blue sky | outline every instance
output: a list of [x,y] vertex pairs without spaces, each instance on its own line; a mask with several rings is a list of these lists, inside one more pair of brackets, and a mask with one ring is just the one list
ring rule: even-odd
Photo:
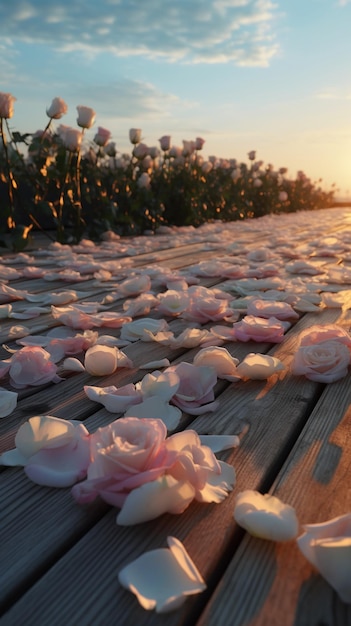
[[149,145],[158,145],[158,138],[169,133],[175,146],[199,136],[205,138],[204,155],[246,160],[249,150],[257,150],[257,158],[276,167],[288,167],[288,175],[293,178],[301,168],[314,182],[321,178],[324,189],[335,182],[340,196],[351,195],[351,40],[349,32],[351,21],[351,0],[98,0],[64,0],[52,3],[41,0],[13,0],[0,4],[0,91],[11,92],[17,99],[10,128],[24,132],[34,132],[47,124],[46,108],[55,96],[62,97],[68,105],[68,112],[61,122],[76,127],[76,105],[81,104],[94,108],[97,114],[95,127],[87,133],[92,139],[98,125],[110,129],[119,152],[131,151],[127,133],[132,126],[142,128],[144,141]]

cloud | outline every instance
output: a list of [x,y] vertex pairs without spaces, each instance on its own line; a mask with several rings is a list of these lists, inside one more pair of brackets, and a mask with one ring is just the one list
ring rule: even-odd
[[351,99],[351,93],[349,92],[330,90],[325,90],[327,91],[320,92],[315,95],[316,99],[327,100],[337,100],[342,101]]
[[[92,93],[99,94],[99,113],[104,116],[108,117],[129,119],[134,118],[153,119],[168,118],[172,109],[181,106],[183,108],[193,108],[196,103],[182,101],[176,96],[169,93],[162,92],[150,83],[131,79],[121,79],[111,84],[96,84],[92,87],[79,87],[79,93],[74,96],[81,98],[82,102],[90,101]],[[101,94],[105,94],[102,99]]]
[[110,52],[117,56],[142,56],[153,60],[180,61],[187,63],[216,63],[233,62],[239,65],[266,66],[278,50],[273,33],[273,26],[277,16],[277,6],[270,0],[190,0],[128,0],[62,0],[59,5],[41,0],[12,0],[0,5],[0,34],[18,42],[49,44],[66,53],[79,50],[86,53]]

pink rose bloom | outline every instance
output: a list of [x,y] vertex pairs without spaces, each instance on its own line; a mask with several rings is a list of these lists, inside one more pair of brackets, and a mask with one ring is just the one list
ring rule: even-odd
[[63,99],[59,97],[55,97],[52,101],[51,105],[47,108],[46,112],[48,117],[52,119],[60,119],[63,115],[67,113],[67,109],[68,109],[67,105]]
[[195,149],[198,150],[202,150],[203,146],[205,142],[205,140],[203,138],[199,137],[197,137],[195,141]]
[[43,348],[36,346],[26,346],[13,354],[11,358],[2,363],[6,363],[6,367],[1,367],[0,373],[0,377],[9,372],[11,384],[16,388],[20,389],[29,386],[36,386],[51,382],[59,382],[62,380],[57,374],[57,367],[51,359],[51,355]]
[[111,135],[111,132],[107,129],[98,126],[98,130],[96,134],[95,133],[94,141],[99,147],[103,147],[107,144],[110,139]]
[[292,373],[296,375],[304,375],[309,379],[318,382],[328,383],[337,381],[347,375],[351,357],[349,348],[343,343],[336,339],[332,340],[323,341],[314,345],[301,345],[295,355],[291,367]]
[[129,131],[129,138],[131,143],[134,144],[138,144],[141,140],[141,133],[142,133],[141,129],[131,128]]
[[171,145],[171,136],[167,135],[163,135],[159,140],[161,149],[164,151],[168,151],[170,149]]
[[122,506],[127,496],[132,490],[156,479],[164,474],[174,461],[174,454],[168,451],[165,444],[167,433],[166,425],[160,420],[129,417],[119,419],[104,427],[99,429],[91,437],[91,463],[88,469],[87,480],[76,485],[72,491],[74,498],[80,503],[92,502],[98,495],[108,503],[118,507]]
[[210,321],[219,321],[232,314],[232,310],[228,305],[227,300],[215,296],[212,290],[205,287],[190,287],[187,294],[190,296],[190,302],[188,307],[182,314],[182,318],[196,322],[203,323]]
[[199,415],[217,408],[213,389],[217,381],[217,376],[216,371],[213,367],[203,366],[196,366],[186,362],[183,362],[166,369],[164,373],[172,372],[178,375],[180,381],[178,389],[171,399],[171,402],[187,413],[193,415]]
[[261,299],[255,299],[248,303],[247,312],[248,316],[249,315],[257,316],[265,318],[274,317],[281,320],[290,319],[298,319],[299,317],[298,313],[293,309],[291,305],[285,302],[263,300]]
[[60,135],[63,143],[66,149],[71,152],[78,152],[80,149],[83,137],[82,132],[74,128],[68,127],[65,126]]
[[0,93],[0,117],[5,119],[9,119],[13,116],[14,110],[14,103],[17,99],[9,93],[1,92]]
[[139,144],[135,146],[132,153],[134,157],[140,160],[142,160],[148,155],[149,151],[149,147],[144,143],[137,143]]
[[165,292],[158,295],[158,299],[159,303],[158,310],[161,314],[166,315],[170,315],[175,316],[179,315],[184,312],[187,308],[190,300],[188,295],[186,291],[179,291],[170,289]]
[[251,315],[247,315],[239,322],[234,323],[233,327],[236,339],[244,342],[252,340],[258,342],[268,342],[279,343],[283,341],[284,336],[284,332],[289,326],[274,317],[271,317],[267,319]]
[[335,340],[346,345],[351,349],[351,337],[346,330],[336,324],[328,324],[324,325],[316,325],[311,327],[305,331],[302,332],[300,336],[300,343],[302,346],[315,344],[331,340]]
[[173,462],[162,477],[142,485],[129,493],[117,518],[117,523],[123,525],[132,525],[153,519],[164,513],[181,514],[194,499],[203,502],[210,502],[219,503],[225,499],[235,484],[235,472],[232,466],[216,459],[212,450],[201,442],[200,438],[196,432],[191,430],[187,430],[169,437],[166,441],[165,446]]
[[235,481],[235,473],[233,467],[216,459],[210,447],[203,445],[197,433],[191,430],[176,434],[166,439],[167,429],[160,419],[127,417],[119,419],[90,436],[91,462],[88,468],[87,479],[74,485],[72,492],[74,498],[81,504],[92,502],[98,495],[109,504],[122,508],[116,520],[121,525],[135,524],[152,519],[166,512],[181,514],[194,498],[202,502],[221,502],[232,488]]
[[78,113],[77,124],[81,127],[86,129],[90,129],[93,125],[95,120],[96,115],[95,111],[91,108],[83,105],[78,105],[76,108]]

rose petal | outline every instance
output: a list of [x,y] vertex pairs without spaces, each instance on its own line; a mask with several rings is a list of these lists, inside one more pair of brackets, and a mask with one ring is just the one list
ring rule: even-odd
[[160,549],[147,552],[125,567],[118,574],[120,584],[134,593],[142,607],[148,610],[155,609],[157,613],[168,612],[180,607],[184,602],[187,596],[202,592],[207,586],[193,562],[190,558],[181,542],[173,537],[168,537],[167,541],[170,549]]
[[130,492],[125,501],[121,510],[117,516],[117,523],[120,525],[133,525],[154,519],[165,513],[180,514],[186,509],[194,498],[195,494],[195,488],[187,481],[179,481],[168,474],[151,482],[146,483]]
[[278,498],[269,494],[260,494],[259,492],[251,490],[246,490],[236,495],[234,514],[236,522],[254,536],[275,541],[286,541],[296,537],[298,530],[298,522],[294,508],[289,505],[285,504]]

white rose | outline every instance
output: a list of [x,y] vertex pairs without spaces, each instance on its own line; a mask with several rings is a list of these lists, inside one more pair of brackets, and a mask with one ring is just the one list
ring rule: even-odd
[[51,105],[47,108],[46,112],[49,118],[54,119],[59,119],[65,114],[66,114],[68,108],[67,105],[63,99],[58,97],[55,97],[52,101]]

